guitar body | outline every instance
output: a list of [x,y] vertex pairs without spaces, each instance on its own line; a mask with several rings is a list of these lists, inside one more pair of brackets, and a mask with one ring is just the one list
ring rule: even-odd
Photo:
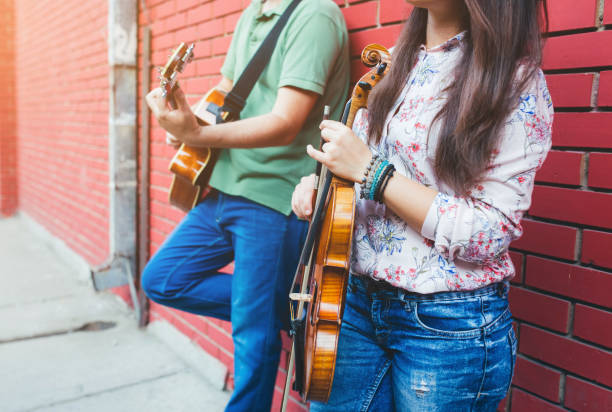
[[[175,206],[186,212],[192,209],[198,202],[203,192],[207,187],[215,164],[221,151],[214,148],[200,148],[192,147],[182,144],[169,165],[169,169],[174,175],[169,192],[169,202]],[[225,93],[213,88],[193,110],[201,125],[211,125],[217,123],[216,112],[224,103]],[[230,119],[224,117],[225,121]]]
[[316,251],[309,288],[314,298],[307,307],[307,315],[305,321],[303,372],[304,389],[309,399],[324,402],[329,398],[333,380],[339,335],[344,308],[349,269],[355,211],[354,183],[334,177],[331,183],[325,214]]

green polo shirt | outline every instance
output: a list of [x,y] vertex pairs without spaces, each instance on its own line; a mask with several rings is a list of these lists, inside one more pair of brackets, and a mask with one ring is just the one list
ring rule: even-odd
[[[316,93],[320,96],[301,130],[291,144],[284,146],[247,149],[224,149],[211,177],[210,186],[225,193],[244,197],[288,215],[291,211],[291,195],[300,178],[315,171],[315,161],[307,156],[305,148],[309,143],[318,148],[320,137],[319,125],[322,119],[324,104],[332,108],[331,119],[340,119],[349,84],[349,65],[348,36],[342,13],[332,0],[303,0],[291,16],[280,37],[269,62],[249,96],[240,118],[250,118],[268,113],[272,110],[279,87],[291,86]],[[275,9],[262,13],[262,0],[253,0],[251,4],[243,13],[238,23],[221,72],[227,78],[236,82],[253,55],[291,1],[285,0]]]

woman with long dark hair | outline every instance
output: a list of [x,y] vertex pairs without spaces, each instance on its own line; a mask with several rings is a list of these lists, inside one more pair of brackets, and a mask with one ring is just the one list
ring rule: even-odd
[[[331,396],[327,404],[312,403],[311,411],[494,411],[507,392],[513,374],[517,345],[507,301],[508,280],[516,273],[507,251],[511,241],[521,236],[520,219],[529,206],[536,171],[542,164],[551,145],[553,107],[540,67],[542,47],[541,32],[547,16],[544,0],[407,0],[415,7],[393,51],[391,71],[373,91],[367,110],[360,111],[352,130],[335,121],[325,121],[320,125],[325,142],[321,151],[308,147],[308,154],[328,167],[335,174],[355,182],[358,198],[350,278]],[[292,205],[297,215],[306,219],[312,214],[313,176],[303,178],[293,194]]]

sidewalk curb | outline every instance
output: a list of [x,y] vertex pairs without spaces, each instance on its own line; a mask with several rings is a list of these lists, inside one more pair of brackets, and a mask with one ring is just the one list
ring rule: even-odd
[[168,322],[162,321],[156,321],[148,324],[147,331],[159,339],[172,351],[199,374],[213,387],[218,390],[223,390],[227,373],[227,369],[224,364],[195,344]]

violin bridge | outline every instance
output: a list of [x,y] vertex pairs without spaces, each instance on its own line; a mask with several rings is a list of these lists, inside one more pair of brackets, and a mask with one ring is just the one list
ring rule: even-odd
[[314,297],[310,294],[300,293],[291,293],[290,292],[289,297],[292,301],[311,302],[312,302],[313,298]]

